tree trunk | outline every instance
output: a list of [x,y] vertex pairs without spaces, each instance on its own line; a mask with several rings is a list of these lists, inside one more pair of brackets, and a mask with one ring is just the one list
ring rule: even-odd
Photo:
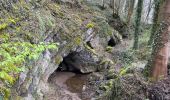
[[131,18],[131,17],[133,13],[134,6],[135,2],[135,0],[130,0],[128,10],[127,21],[127,25],[129,25]]
[[115,0],[112,0],[112,4],[113,14],[114,17],[115,11]]
[[155,34],[154,43],[156,45],[153,45],[152,59],[151,62],[152,66],[151,64],[151,73],[150,73],[152,81],[157,81],[163,78],[167,77],[167,72],[168,56],[169,58],[168,54],[169,50],[167,49],[169,49],[168,45],[170,29],[170,0],[162,0],[165,2],[162,2],[161,10],[160,11],[159,16],[160,22],[161,20],[159,31]]
[[155,3],[154,7],[154,11],[153,20],[153,25],[152,26],[150,38],[148,42],[148,45],[152,45],[153,43],[155,32],[156,32],[158,27],[160,27],[157,25],[161,22],[158,21],[159,11],[160,13],[160,8],[161,0],[154,0],[154,5]]
[[143,5],[143,0],[138,0],[138,2],[136,14],[135,23],[136,23],[135,26],[134,41],[133,49],[136,49],[134,50],[138,49],[138,44],[139,46],[138,41],[139,37],[139,33],[141,21],[141,17]]

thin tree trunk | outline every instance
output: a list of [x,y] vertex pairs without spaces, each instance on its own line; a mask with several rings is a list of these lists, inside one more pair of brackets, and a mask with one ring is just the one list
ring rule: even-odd
[[151,67],[151,72],[150,74],[153,81],[157,81],[161,79],[162,78],[168,77],[167,76],[167,67],[169,54],[168,56],[169,49],[168,45],[170,29],[170,0],[162,0],[165,1],[162,5],[161,10],[159,14],[160,17],[159,18],[161,22],[160,25],[161,23],[159,30],[155,35],[154,44],[156,45],[153,45],[152,59],[150,64],[152,64]]
[[102,0],[102,7],[105,8],[105,4],[104,0]]
[[112,0],[112,4],[113,14],[114,17],[115,11],[115,0]]
[[110,3],[109,5],[112,9],[112,0],[110,0]]
[[135,50],[138,49],[139,45],[138,43],[139,37],[139,33],[141,21],[141,17],[143,5],[143,0],[138,0],[137,11],[136,10],[136,15],[135,24],[136,22],[135,27],[134,40],[133,50],[134,48]]
[[133,13],[134,6],[135,2],[135,0],[130,0],[128,10],[127,21],[127,25],[129,25],[131,18],[131,17]]
[[119,0],[117,7],[117,9],[116,14],[119,15],[120,7],[121,0]]
[[152,0],[149,1],[148,11],[146,17],[145,22],[148,22],[149,15],[151,11],[152,5]]
[[123,9],[126,14],[128,11],[129,6],[130,4],[130,0],[125,0],[124,9]]

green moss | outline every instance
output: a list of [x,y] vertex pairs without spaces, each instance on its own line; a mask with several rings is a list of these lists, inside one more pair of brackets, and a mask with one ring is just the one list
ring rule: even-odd
[[109,46],[107,46],[106,49],[107,52],[112,52],[113,47]]
[[0,19],[4,21],[4,23],[2,24],[0,24],[0,30],[3,30],[7,28],[9,24],[14,23],[12,24],[17,24],[15,23],[19,20],[18,19],[9,18],[5,19]]
[[113,86],[113,80],[110,80],[107,84],[107,85],[109,88],[110,90]]
[[64,13],[60,11],[59,10],[58,15],[61,17],[65,16],[64,15]]
[[63,60],[63,57],[59,55],[57,55],[55,59],[55,63],[59,65]]
[[8,18],[10,19],[7,20],[11,23],[16,24],[19,19]]
[[113,64],[115,63],[111,60],[109,59],[103,59],[100,64],[110,63]]
[[77,45],[80,45],[82,41],[82,38],[79,36],[74,39],[74,40]]
[[111,29],[108,30],[108,35],[110,36],[114,35],[111,33],[113,33]]
[[86,27],[87,28],[93,28],[95,26],[94,23],[91,22],[87,24]]
[[90,49],[92,48],[90,47],[85,43],[83,43],[85,48],[90,52],[91,52],[96,55],[98,55],[94,49]]
[[64,13],[63,13],[61,8],[60,5],[56,4],[52,3],[54,4],[47,4],[47,7],[51,10],[55,12],[58,16],[63,17],[64,15]]
[[10,94],[10,90],[9,89],[4,87],[0,87],[0,93],[4,96],[2,98],[5,100],[9,100]]
[[102,85],[98,88],[106,92],[107,95],[108,91],[109,93],[113,86],[113,80],[112,79],[110,80],[106,83],[104,84],[100,84]]

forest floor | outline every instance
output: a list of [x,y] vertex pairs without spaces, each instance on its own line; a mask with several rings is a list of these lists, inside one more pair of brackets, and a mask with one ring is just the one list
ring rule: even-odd
[[[97,81],[93,79],[92,78],[97,75],[102,76],[97,72],[96,72],[88,74],[76,74],[72,72],[57,72],[53,74],[53,76],[49,79],[51,79],[49,83],[52,90],[49,91],[46,96],[47,98],[47,100],[56,100],[56,98],[60,99],[61,100],[89,100],[93,99],[96,95],[96,91],[99,84],[97,84]],[[57,91],[60,92],[60,95],[57,94],[53,91]],[[58,91],[59,90],[61,91]]]
[[149,94],[149,98],[151,98],[151,100],[170,100],[170,77],[167,78],[156,83],[151,85],[148,90],[149,90],[150,96]]

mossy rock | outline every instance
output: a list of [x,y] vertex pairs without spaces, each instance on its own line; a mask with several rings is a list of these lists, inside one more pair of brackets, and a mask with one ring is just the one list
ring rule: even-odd
[[63,57],[59,55],[58,54],[55,58],[55,63],[59,65],[63,60]]
[[106,75],[107,79],[114,79],[118,78],[118,74],[114,72],[116,71],[114,69],[110,69],[108,72],[107,77]]

